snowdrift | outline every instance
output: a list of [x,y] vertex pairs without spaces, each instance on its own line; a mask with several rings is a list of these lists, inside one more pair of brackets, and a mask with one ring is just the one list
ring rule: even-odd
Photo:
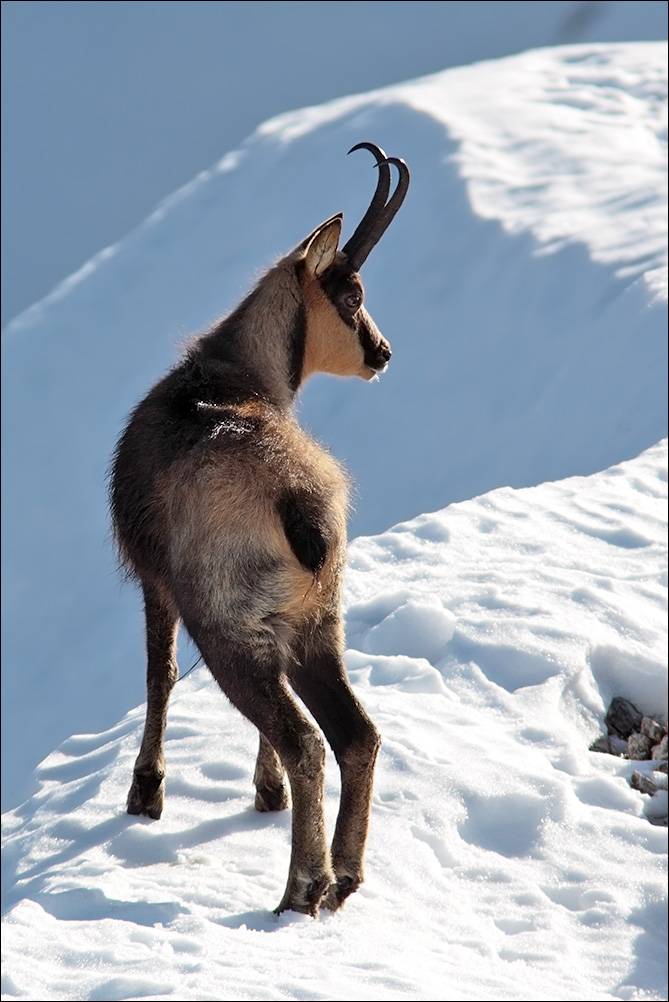
[[[134,594],[120,590],[107,529],[105,479],[109,453],[129,409],[176,356],[180,343],[238,301],[263,263],[284,251],[334,211],[344,208],[349,225],[360,217],[374,184],[373,170],[345,153],[356,140],[371,138],[409,161],[413,188],[396,223],[363,269],[370,310],[394,348],[391,368],[377,385],[316,378],[303,395],[302,418],[348,465],[359,486],[351,534],[378,532],[398,521],[504,485],[523,486],[598,470],[637,454],[666,435],[666,130],[665,45],[649,44],[550,49],[451,71],[416,82],[281,116],[263,126],[243,146],[171,198],[122,243],[105,251],[5,330],[3,341],[4,598],[3,663],[3,804],[15,804],[33,767],[58,742],[76,731],[103,729],[144,696],[137,658],[141,635]],[[37,706],[23,695],[40,691]]]
[[[140,706],[103,733],[72,736],[37,769],[38,793],[4,818],[6,998],[91,999],[401,999],[556,1000],[664,998],[666,911],[663,903],[667,829],[650,825],[648,815],[667,810],[666,790],[651,798],[629,788],[633,768],[650,775],[652,765],[588,752],[612,695],[626,694],[647,714],[666,714],[665,572],[666,442],[630,462],[595,475],[518,491],[505,488],[353,542],[347,592],[347,663],[357,691],[384,735],[374,792],[366,883],[336,916],[323,915],[319,924],[290,912],[274,917],[289,860],[290,814],[260,815],[252,808],[256,732],[225,700],[203,666],[176,685],[165,742],[168,767],[166,808],[160,823],[122,813],[144,721]],[[327,764],[326,815],[331,832],[338,803],[338,771],[331,755]]]
[[[666,808],[666,790],[651,798],[629,788],[630,762],[588,752],[612,695],[626,695],[654,717],[666,712],[666,249],[666,45],[642,44],[539,50],[279,117],[161,206],[142,226],[16,320],[4,333],[3,749],[5,815],[5,998],[663,999],[665,995],[663,876],[666,830],[648,822]],[[250,809],[254,730],[228,707],[201,667],[177,686],[168,729],[168,801],[160,824],[127,818],[123,806],[141,724],[143,691],[140,608],[132,589],[120,589],[106,527],[105,470],[114,440],[129,409],[174,357],[186,337],[235,304],[263,265],[340,207],[350,225],[365,208],[374,181],[345,150],[366,137],[410,162],[413,181],[407,204],[363,270],[370,310],[394,348],[390,371],[375,385],[315,379],[301,399],[302,420],[348,464],[359,485],[352,533],[376,533],[353,541],[347,583],[347,662],[356,687],[383,734],[365,884],[341,915],[315,924],[299,916],[271,917],[285,876],[289,816],[261,817]],[[336,769],[328,763],[329,824],[336,805]]]

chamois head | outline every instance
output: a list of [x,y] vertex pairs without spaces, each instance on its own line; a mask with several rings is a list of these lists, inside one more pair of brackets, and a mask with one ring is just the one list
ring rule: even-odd
[[[288,258],[295,266],[305,308],[306,324],[304,351],[299,381],[318,371],[345,376],[357,376],[369,380],[386,368],[391,355],[390,346],[363,305],[364,291],[358,271],[389,225],[404,200],[409,184],[409,171],[403,160],[393,157],[388,158],[380,148],[372,143],[362,142],[353,147],[349,152],[362,148],[370,150],[376,158],[379,174],[375,192],[368,209],[349,241],[339,250],[343,216],[341,212],[326,220],[307,236]],[[399,182],[390,199],[391,163],[399,170]]]

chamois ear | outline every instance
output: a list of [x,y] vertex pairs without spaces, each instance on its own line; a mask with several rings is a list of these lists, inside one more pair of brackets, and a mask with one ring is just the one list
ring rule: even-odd
[[317,228],[308,240],[305,259],[306,269],[313,277],[319,277],[334,263],[342,227],[342,214],[338,214],[327,221]]

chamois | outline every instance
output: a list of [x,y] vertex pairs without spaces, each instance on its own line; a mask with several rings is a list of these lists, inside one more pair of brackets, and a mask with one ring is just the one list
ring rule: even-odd
[[[301,384],[315,371],[371,379],[386,369],[392,350],[364,307],[359,269],[403,202],[410,180],[405,162],[364,141],[352,149],[367,148],[376,158],[379,179],[369,207],[348,243],[338,250],[343,214],[330,216],[266,273],[237,308],[192,344],[183,358],[135,408],[115,450],[110,477],[110,508],[121,563],[142,588],[146,616],[147,676],[146,724],[127,802],[128,813],[158,819],[163,811],[165,770],[164,741],[168,701],[177,676],[176,634],[182,622],[225,695],[258,728],[260,740],[254,778],[258,811],[281,810],[293,804],[291,862],[285,891],[276,912],[290,909],[317,917],[320,906],[335,911],[363,880],[363,860],[369,824],[373,776],[381,736],[352,691],[346,675],[341,607],[342,576],[346,557],[347,477],[338,463],[298,427],[292,407]],[[299,706],[290,690],[298,695],[318,723],[335,754],[341,773],[341,799],[331,850],[327,844],[323,811],[325,750],[322,736]],[[391,196],[391,163],[400,177]]]

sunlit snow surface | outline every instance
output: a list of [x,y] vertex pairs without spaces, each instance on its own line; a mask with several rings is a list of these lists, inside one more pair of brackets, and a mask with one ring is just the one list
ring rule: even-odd
[[[384,735],[373,804],[366,883],[337,916],[323,916],[319,924],[293,914],[274,917],[289,859],[290,815],[258,815],[251,805],[255,731],[224,699],[203,667],[176,686],[167,734],[167,808],[160,823],[128,817],[122,810],[141,733],[142,707],[103,734],[71,737],[39,767],[40,792],[5,818],[7,997],[63,999],[556,999],[664,998],[664,858],[667,830],[648,823],[652,800],[628,787],[630,772],[652,766],[588,752],[612,694],[627,694],[647,713],[666,713],[665,565],[666,448],[664,442],[628,463],[596,475],[518,491],[503,489],[353,542],[347,591],[348,665],[357,690]],[[337,764],[329,759],[326,806],[331,829],[337,805]]]
[[[652,716],[666,715],[666,443],[666,291],[666,46],[632,45],[544,50],[280,117],[163,206],[146,224],[12,324],[3,337],[6,489],[4,723],[9,799],[31,785],[36,794],[4,817],[4,999],[665,999],[666,993],[664,878],[667,831],[647,819],[666,808],[666,791],[651,799],[628,787],[633,763],[588,752],[612,695],[625,695]],[[383,733],[367,862],[367,882],[336,917],[273,916],[288,868],[290,815],[259,815],[251,808],[255,731],[226,703],[201,666],[176,686],[167,733],[168,801],[160,823],[122,813],[142,722],[142,679],[140,604],[130,588],[120,595],[105,527],[104,468],[122,417],[174,356],[177,342],[238,300],[258,267],[340,207],[350,227],[363,210],[374,175],[361,152],[341,162],[347,147],[367,137],[411,162],[413,184],[401,213],[364,268],[370,310],[395,349],[389,372],[376,384],[315,380],[303,396],[302,417],[349,464],[359,484],[354,530],[382,533],[352,542],[347,580],[347,662],[356,689]],[[337,806],[337,770],[329,760],[326,809],[331,830]],[[32,774],[32,765],[67,738]]]
[[[520,487],[597,471],[637,455],[667,435],[666,158],[666,45],[648,44],[556,48],[449,71],[423,80],[280,116],[162,205],[147,222],[13,322],[3,335],[3,603],[2,804],[10,808],[31,792],[31,772],[46,753],[74,732],[104,730],[143,698],[143,677],[136,664],[143,630],[135,594],[120,588],[108,531],[105,474],[115,439],[134,404],[177,357],[186,338],[236,304],[262,268],[339,208],[345,211],[345,236],[363,214],[376,179],[371,156],[364,151],[344,155],[360,139],[372,139],[411,165],[412,185],[401,212],[363,268],[369,310],[394,348],[388,372],[375,384],[317,376],[306,386],[300,405],[301,418],[348,466],[358,486],[350,535],[377,533],[402,520],[508,485]],[[40,700],[24,699],[25,691],[42,693]]]

